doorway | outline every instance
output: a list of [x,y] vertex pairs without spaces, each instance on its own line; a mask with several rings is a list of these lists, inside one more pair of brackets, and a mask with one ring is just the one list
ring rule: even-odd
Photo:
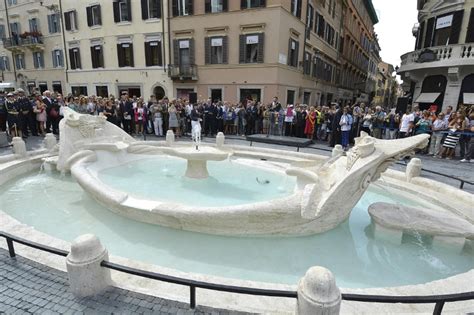
[[157,101],[158,100],[162,100],[165,96],[165,92],[163,88],[164,87],[158,86],[157,86],[153,89],[153,93],[155,96]]
[[261,89],[240,89],[240,101],[242,102],[246,100],[250,100],[257,101],[257,102],[261,100]]
[[210,95],[212,102],[217,102],[222,101],[222,89],[211,89],[211,95]]

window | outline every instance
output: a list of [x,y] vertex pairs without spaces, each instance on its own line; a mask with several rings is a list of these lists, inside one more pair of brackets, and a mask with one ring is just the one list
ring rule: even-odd
[[16,54],[15,57],[15,63],[16,67],[18,70],[23,69],[25,69],[25,63],[24,54]]
[[310,75],[311,73],[311,53],[309,52],[305,52],[304,59],[304,63],[303,70],[305,75]]
[[106,86],[96,86],[96,95],[102,97],[108,97],[108,86],[104,85]]
[[313,6],[309,5],[308,4],[307,22],[308,23],[307,26],[308,30],[312,30],[313,29],[314,19],[314,10]]
[[240,35],[239,60],[240,63],[264,63],[264,33],[257,34]]
[[132,21],[131,6],[131,1],[129,0],[115,0],[113,3],[114,21],[115,23],[124,22],[128,22]]
[[298,57],[299,43],[293,39],[290,38],[289,41],[288,61],[288,65],[293,67],[297,67],[298,65]]
[[60,24],[59,20],[60,18],[59,13],[55,14],[51,14],[47,16],[48,20],[48,29],[49,33],[59,33],[60,31]]
[[20,35],[21,28],[19,23],[17,22],[12,22],[14,23],[10,23],[10,29],[12,37],[16,37]]
[[172,3],[173,7],[172,8],[173,12],[173,16],[182,16],[193,15],[193,0],[173,0]]
[[16,5],[17,4],[17,0],[8,0],[8,4],[9,6]]
[[317,13],[316,14],[316,20],[315,27],[315,31],[320,37],[324,37],[325,29],[325,22],[324,18],[321,14]]
[[287,104],[294,104],[295,98],[295,91],[293,90],[287,90]]
[[469,19],[468,27],[467,29],[465,42],[467,43],[471,43],[474,42],[474,8],[471,8]]
[[71,89],[71,91],[74,96],[78,96],[82,95],[84,96],[88,95],[87,90],[87,86],[72,86]]
[[209,37],[205,38],[205,64],[228,64],[228,41],[227,36],[223,37]]
[[44,56],[43,52],[33,52],[33,59],[34,67],[35,69],[44,68]]
[[134,67],[133,48],[133,44],[131,43],[119,43],[118,45],[117,43],[118,64],[119,67]]
[[4,39],[6,37],[5,26],[6,25],[0,24],[0,39]]
[[241,9],[247,9],[254,8],[265,7],[266,5],[265,0],[241,0]]
[[30,19],[29,20],[29,26],[30,32],[39,32],[40,30],[39,31],[38,19],[36,18],[32,18]]
[[145,48],[146,66],[163,66],[162,51],[162,45],[161,41],[156,40],[152,41],[145,42]]
[[9,60],[7,56],[1,56],[0,59],[0,70],[3,71],[10,71],[10,67]]
[[310,104],[311,92],[304,92],[303,97],[303,104]]
[[161,0],[141,0],[142,18],[143,20],[152,19],[160,19],[161,17]]
[[291,11],[292,15],[297,16],[295,17],[301,18],[301,14],[302,0],[291,0]]
[[205,12],[208,13],[213,13],[226,12],[228,9],[228,0],[206,0],[205,3]]
[[71,48],[69,50],[70,66],[72,70],[79,69],[81,69],[81,65],[80,52],[79,48]]
[[94,26],[100,25],[102,24],[101,19],[101,6],[99,5],[94,5],[86,8],[87,18],[87,23],[89,27]]
[[73,11],[69,11],[64,13],[64,18],[65,28],[68,32],[69,31],[77,30],[77,13],[74,9]]
[[91,54],[92,68],[104,68],[103,50],[101,45],[93,45],[95,46],[91,46],[90,51],[91,49]]
[[195,63],[194,50],[194,39],[184,39],[180,40],[174,40],[174,62],[180,65],[180,66],[184,66],[183,70],[184,69],[190,65],[192,65]]
[[64,67],[63,54],[62,50],[57,49],[52,51],[52,55],[53,67],[55,68],[60,67]]

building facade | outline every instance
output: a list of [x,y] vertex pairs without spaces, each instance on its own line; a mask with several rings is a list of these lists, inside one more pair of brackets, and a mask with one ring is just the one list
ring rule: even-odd
[[[373,90],[373,82],[369,79],[374,79],[376,63],[371,55],[373,50],[378,48],[374,31],[374,25],[379,21],[371,1],[367,0],[352,0],[346,2],[343,21],[342,55],[341,66],[341,79],[340,98],[350,102],[357,101],[369,103],[369,95]],[[378,51],[374,54],[378,55]]]
[[63,39],[61,33],[60,17],[58,13],[51,11],[37,1],[8,0],[0,2],[0,35],[2,39],[0,46],[0,69],[2,73],[2,82],[11,89],[20,88],[30,92],[34,90],[44,91],[48,89],[62,92],[66,91],[65,71],[63,53]]
[[168,0],[142,0],[138,1],[124,0],[108,1],[104,0],[79,2],[55,0],[41,2],[28,0],[7,0],[0,21],[0,30],[3,39],[3,46],[0,50],[0,66],[3,72],[3,82],[12,82],[18,87],[28,88],[30,92],[35,88],[41,92],[47,89],[65,93],[106,96],[112,94],[117,95],[124,91],[128,91],[130,95],[147,97],[153,94],[161,98],[166,95],[173,98],[172,82],[166,71],[166,66],[169,61],[165,29],[167,29],[166,16]]
[[98,1],[63,1],[62,8],[64,21],[66,49],[65,57],[66,63],[66,72],[69,85],[73,94],[96,95],[105,96],[110,94],[117,95],[126,90],[131,96],[142,96],[146,99],[151,95],[155,95],[160,98],[164,96],[173,97],[172,83],[166,71],[166,65],[169,59],[167,46],[166,25],[166,16],[168,1],[162,0],[117,0],[113,1],[102,0]]
[[453,1],[439,0],[418,0],[418,23],[413,29],[413,34],[416,38],[415,50],[401,56],[401,66],[398,72],[402,76],[405,94],[411,99],[412,103],[417,103],[421,109],[427,109],[433,106],[438,110],[442,110],[449,106],[457,107],[461,104],[472,105],[474,102],[474,0],[457,0]]
[[337,99],[338,93],[337,82],[340,75],[339,53],[342,24],[343,1],[337,0],[314,1],[310,0],[254,0],[250,1],[210,0],[172,0],[170,11],[171,62],[169,74],[173,80],[176,95],[186,97],[191,93],[196,93],[198,99],[217,99],[237,102],[249,97],[267,103],[276,95],[282,103],[326,104]]

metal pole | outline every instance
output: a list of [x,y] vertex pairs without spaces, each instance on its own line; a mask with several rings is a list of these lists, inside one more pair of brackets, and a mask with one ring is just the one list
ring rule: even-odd
[[460,189],[463,189],[464,185],[464,181],[462,180],[461,179]]
[[195,286],[190,286],[190,307],[191,309],[195,309],[196,305],[196,290]]
[[69,85],[68,74],[68,55],[66,47],[65,30],[63,15],[62,6],[62,0],[59,0],[59,11],[61,26],[61,30],[63,42],[64,59],[65,63],[64,65],[65,73],[66,84]]
[[443,308],[445,303],[444,301],[441,301],[436,303],[435,308],[433,312],[433,315],[441,315],[442,313]]
[[8,248],[10,257],[13,258],[16,256],[14,248],[13,241],[11,238],[7,237],[6,236],[7,244]]

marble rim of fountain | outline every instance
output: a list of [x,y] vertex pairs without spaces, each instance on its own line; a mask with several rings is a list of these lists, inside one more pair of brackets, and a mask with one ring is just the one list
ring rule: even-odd
[[[468,218],[470,222],[474,222],[474,215],[472,210],[469,206],[474,202],[474,195],[437,181],[427,178],[415,177],[409,184],[405,179],[405,173],[394,170],[387,170],[375,184],[385,186],[399,188],[408,192],[416,192],[421,198]],[[449,277],[421,284],[392,287],[353,289],[341,289],[346,293],[390,295],[424,295],[457,293],[472,290],[472,284],[465,279],[471,279],[474,275],[474,269],[471,270]],[[288,299],[268,298],[259,298],[251,301],[248,296],[240,295],[224,295],[228,298],[217,302],[213,294],[219,294],[213,291],[207,292],[201,290],[199,294],[199,304],[214,307],[227,307],[231,305],[236,310],[263,311],[281,311],[290,312],[294,311],[294,302],[288,303]],[[217,283],[251,287],[296,290],[297,285],[288,285],[236,279],[185,272],[111,255],[111,261],[132,267],[150,270],[180,277],[184,277]],[[134,291],[187,302],[189,297],[189,288],[183,287],[169,286],[160,282],[131,276],[113,271],[113,278],[117,286]],[[1,228],[5,232],[43,244],[63,249],[69,250],[70,243],[38,231],[32,227],[21,223],[0,210],[1,221],[6,224]],[[52,156],[41,151],[34,152],[25,158],[17,160],[13,159],[8,162],[0,164],[0,185],[19,176],[40,168],[43,157]],[[18,254],[65,272],[65,266],[62,258],[17,244]],[[350,304],[352,313],[373,310],[374,303],[353,303],[345,301],[346,305]],[[432,305],[410,305],[404,311],[432,312]],[[454,200],[456,205],[463,204],[465,212],[453,211],[452,203]],[[466,305],[464,309],[468,310],[468,305],[458,303],[447,303],[445,307],[447,311],[454,305]],[[417,189],[421,186],[428,190],[421,192]],[[0,247],[6,248],[6,242],[0,242]],[[248,147],[240,147],[243,151]],[[279,150],[267,149],[274,152]],[[225,303],[217,306],[216,303]]]
[[[296,304],[294,299],[242,295],[215,291],[199,289],[199,305],[244,311],[265,312],[292,313]],[[389,287],[357,288],[340,288],[342,292],[347,293],[379,295],[417,295],[450,294],[468,291],[472,289],[472,285],[468,279],[474,277],[474,269],[445,278],[420,284]],[[275,289],[296,291],[297,284],[292,285],[245,280],[181,271],[114,255],[110,255],[110,261],[130,267],[174,276],[219,284],[267,289]],[[112,270],[113,285],[125,289],[151,295],[183,302],[189,302],[189,288],[158,281],[137,277]],[[71,243],[39,231],[32,227],[22,223],[0,210],[0,219],[4,224],[3,231],[38,243],[69,251]],[[14,244],[17,254],[61,271],[66,271],[64,258],[19,244]],[[362,303],[345,301],[342,303],[350,304],[351,313],[368,312],[378,306],[373,303]],[[405,308],[403,312],[432,312],[433,306],[420,304],[397,305]],[[464,302],[446,303],[444,310],[448,312],[451,306]],[[471,304],[461,304],[464,311],[470,309]],[[6,242],[0,242],[0,248],[7,249]],[[395,305],[384,305],[384,307],[390,308]],[[380,309],[385,314],[388,309]],[[216,294],[221,298],[216,300]]]

